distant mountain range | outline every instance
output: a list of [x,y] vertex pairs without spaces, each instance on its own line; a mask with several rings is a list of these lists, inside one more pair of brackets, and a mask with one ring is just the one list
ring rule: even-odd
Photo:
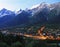
[[20,9],[20,10],[16,12],[16,13],[10,10],[8,10],[4,8],[1,10],[0,11],[0,28],[13,26],[22,25],[27,24],[25,25],[29,24],[42,23],[54,23],[58,24],[59,23],[60,25],[60,2],[51,4],[43,3],[36,5],[29,9],[23,10]]

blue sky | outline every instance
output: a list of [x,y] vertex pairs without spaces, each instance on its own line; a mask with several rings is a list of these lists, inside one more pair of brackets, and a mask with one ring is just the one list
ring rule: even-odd
[[21,9],[30,8],[34,5],[39,4],[43,2],[50,3],[60,2],[60,0],[0,0],[0,9],[5,8],[11,10],[19,10],[21,7]]

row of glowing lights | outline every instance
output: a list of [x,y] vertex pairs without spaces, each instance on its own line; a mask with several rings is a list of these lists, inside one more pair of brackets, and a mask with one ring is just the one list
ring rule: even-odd
[[54,39],[59,40],[60,40],[60,39],[59,35],[57,38],[53,38],[55,37],[51,35],[47,36],[48,35],[44,36],[42,33],[42,32],[45,28],[45,26],[44,26],[39,29],[37,34],[40,34],[38,35],[33,36],[31,33],[31,35],[27,34],[24,34],[24,36],[34,38],[35,39],[39,39],[43,40],[47,39],[56,40]]
[[51,35],[47,36],[49,35],[44,36],[43,33],[42,33],[45,28],[45,26],[41,27],[37,32],[39,32],[35,34],[38,34],[33,36],[32,34],[28,34],[24,33],[26,34],[20,33],[14,33],[12,34],[21,35],[27,37],[33,38],[36,39],[47,40],[45,39],[56,40],[60,40],[60,37],[58,35],[57,38],[53,38],[55,37]]

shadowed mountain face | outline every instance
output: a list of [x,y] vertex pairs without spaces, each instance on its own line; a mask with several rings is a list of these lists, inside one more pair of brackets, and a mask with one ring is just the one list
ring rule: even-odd
[[0,10],[0,28],[3,27],[18,26],[16,25],[28,24],[41,23],[60,23],[60,2],[52,4],[41,3],[40,5],[37,5],[37,7],[29,9],[23,10],[21,10],[16,13],[12,11],[5,9]]
[[9,24],[7,25],[13,26],[22,24],[26,24],[29,23],[29,18],[30,14],[28,12],[22,11],[21,13],[14,17],[14,19],[12,19],[9,23],[8,21]]

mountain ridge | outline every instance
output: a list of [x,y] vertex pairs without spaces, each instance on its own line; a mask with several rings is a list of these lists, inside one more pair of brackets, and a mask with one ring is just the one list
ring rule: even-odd
[[[40,5],[35,8],[32,9],[25,9],[25,10],[20,9],[19,11],[17,11],[17,13],[15,13],[13,11],[11,11],[4,8],[4,9],[3,9],[0,11],[0,14],[2,14],[0,15],[1,17],[0,17],[0,27],[10,27],[11,26],[21,25],[21,24],[34,24],[34,23],[51,23],[52,24],[52,23],[60,23],[60,3],[59,2],[58,3],[54,3],[54,4],[46,4],[46,3],[41,3]],[[1,15],[4,15],[4,16],[1,16]],[[4,15],[5,13],[6,15]]]

